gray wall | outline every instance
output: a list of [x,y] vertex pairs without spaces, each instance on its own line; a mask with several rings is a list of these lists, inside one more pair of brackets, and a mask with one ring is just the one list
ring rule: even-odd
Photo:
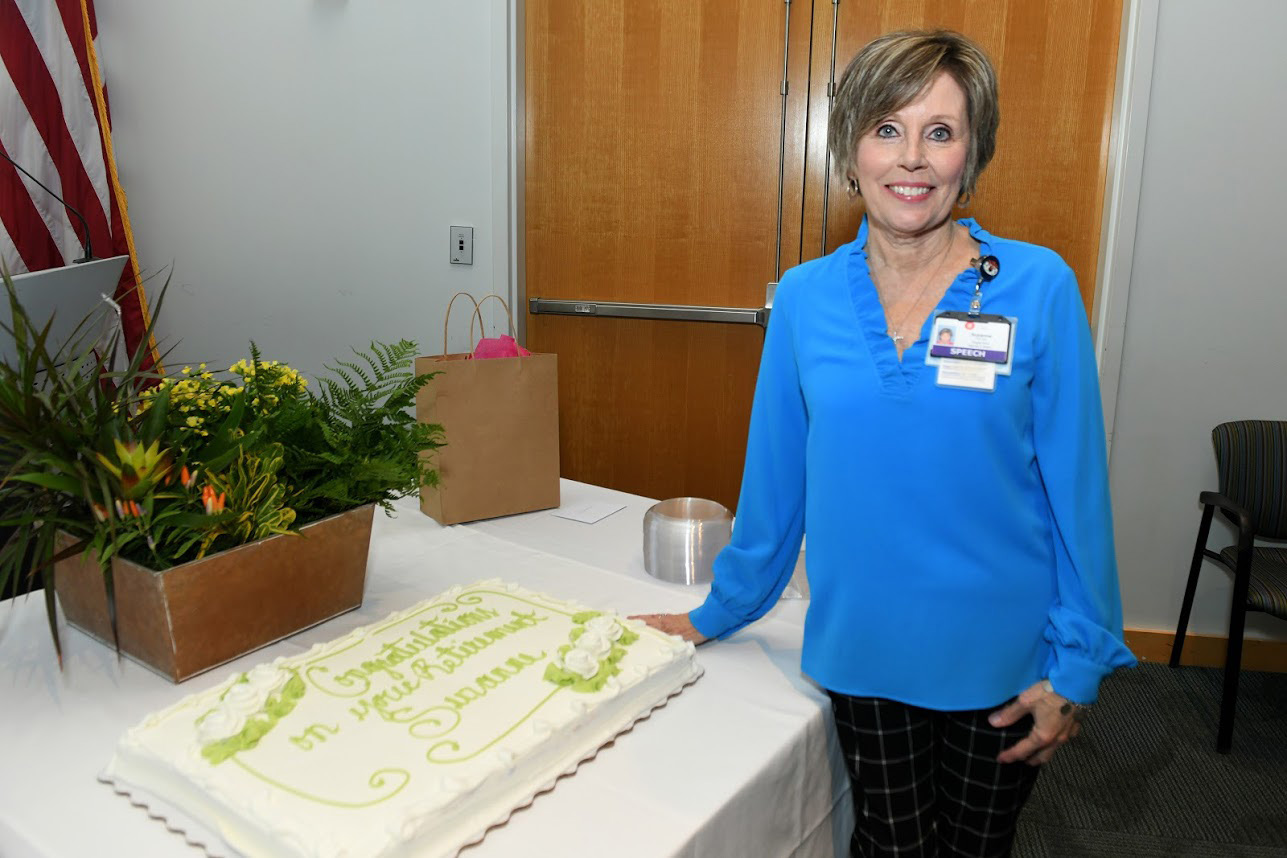
[[[203,360],[222,367],[245,354],[252,338],[269,358],[283,360],[312,376],[327,362],[373,340],[415,339],[425,354],[441,352],[443,308],[455,290],[506,294],[507,201],[506,196],[506,5],[504,0],[98,0],[97,8],[121,179],[127,194],[141,265],[155,276],[148,287],[153,296],[169,270],[174,279],[157,327],[168,345],[178,345],[168,365]],[[449,225],[475,227],[474,266],[450,266],[447,257]],[[462,312],[451,349],[464,348],[469,318]]]
[[[1206,0],[1163,0],[1160,6],[1139,211],[1111,463],[1118,552],[1128,627],[1174,630],[1200,513],[1197,492],[1217,486],[1209,431],[1220,421],[1248,418],[1287,419],[1287,361],[1279,345],[1287,328],[1287,283],[1283,202],[1287,195],[1287,173],[1278,162],[1287,133],[1283,88],[1287,81],[1287,55],[1280,35],[1287,30],[1287,5],[1278,0],[1244,0],[1214,4]],[[1225,634],[1231,588],[1217,568],[1206,565],[1190,627],[1195,633]],[[1287,623],[1253,614],[1248,634],[1287,640]],[[1213,528],[1212,547],[1230,544],[1230,530],[1221,524]]]
[[[159,328],[179,360],[225,363],[242,356],[252,337],[272,356],[316,374],[324,362],[374,338],[413,337],[427,353],[439,350],[443,309],[456,289],[506,294],[510,203],[506,195],[506,0],[219,0],[97,0],[121,171],[142,263],[151,272],[173,265],[174,283]],[[1287,136],[1287,115],[1281,107],[1287,60],[1278,35],[1287,29],[1287,5],[1276,0],[1165,0],[1161,5],[1111,466],[1127,627],[1173,629],[1198,515],[1197,492],[1216,482],[1208,432],[1220,420],[1244,417],[1287,418],[1287,368],[1275,345],[1287,320],[1281,209],[1287,174],[1274,160]],[[1229,587],[1214,571],[1204,579],[1192,629],[1203,634],[1224,632]],[[446,263],[447,228],[455,222],[476,227],[475,265],[464,269]],[[1287,637],[1283,622],[1252,623],[1262,636]],[[452,350],[464,348],[464,331],[453,336]]]

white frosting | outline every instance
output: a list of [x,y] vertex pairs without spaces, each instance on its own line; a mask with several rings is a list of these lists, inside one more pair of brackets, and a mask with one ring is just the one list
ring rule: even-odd
[[612,648],[612,640],[597,632],[588,630],[579,636],[575,644],[576,649],[584,651],[597,661],[607,656]]
[[[571,643],[572,615],[589,609],[493,580],[448,592],[299,656],[259,666],[151,716],[123,736],[107,774],[122,788],[150,791],[222,833],[232,848],[249,858],[284,855],[312,858],[440,858],[454,854],[511,813],[700,674],[690,645],[609,614],[590,619],[562,658],[557,652]],[[236,760],[212,764],[201,755],[201,747],[236,734],[292,676],[298,676],[306,689],[289,713],[264,719],[274,723],[253,748],[236,750]],[[554,684],[543,676],[551,663],[587,680],[597,675],[615,645],[626,652],[600,690],[588,692]],[[640,635],[627,646],[618,642],[626,628]],[[636,730],[628,741],[645,741],[648,730]]]
[[283,659],[278,659],[273,662],[258,665],[246,673],[247,684],[263,692],[265,697],[278,692],[285,684],[289,678],[289,674],[280,666]]
[[244,717],[248,717],[260,711],[263,707],[268,695],[264,689],[248,682],[242,681],[236,683],[228,689],[222,703],[222,707],[232,712],[239,713]]
[[234,736],[241,732],[246,723],[248,713],[244,712],[233,706],[219,705],[205,716],[198,724],[197,731],[198,743],[204,745]]
[[598,657],[583,649],[572,647],[564,655],[555,657],[555,664],[560,667],[587,680],[595,676],[600,671],[600,663]]
[[599,634],[613,642],[618,641],[625,630],[615,615],[606,614],[589,619],[585,624],[587,631]]

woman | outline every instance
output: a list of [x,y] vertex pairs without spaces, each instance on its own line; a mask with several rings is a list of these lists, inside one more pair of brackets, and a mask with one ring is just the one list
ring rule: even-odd
[[[802,669],[828,691],[852,783],[857,821],[854,855],[1007,855],[1020,810],[1043,763],[1078,732],[1080,717],[1111,670],[1135,663],[1122,638],[1097,375],[1086,318],[1072,270],[1051,250],[991,235],[973,219],[951,220],[952,208],[968,199],[993,153],[998,116],[995,73],[979,48],[957,33],[897,32],[875,40],[854,57],[840,82],[828,136],[833,158],[867,211],[855,241],[787,272],[778,286],[755,395],[736,532],[716,562],[712,590],[705,603],[687,615],[651,615],[649,623],[697,642],[732,634],[770,610],[790,577],[807,522],[810,599],[804,634]],[[954,320],[954,358],[932,356],[929,334],[941,320]],[[947,498],[936,489],[947,474],[956,492]]]

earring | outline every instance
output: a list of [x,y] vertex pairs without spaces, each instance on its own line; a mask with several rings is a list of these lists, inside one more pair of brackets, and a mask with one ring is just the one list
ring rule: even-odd
[[847,184],[846,189],[848,197],[851,199],[861,195],[858,183],[856,179],[851,176],[847,178]]

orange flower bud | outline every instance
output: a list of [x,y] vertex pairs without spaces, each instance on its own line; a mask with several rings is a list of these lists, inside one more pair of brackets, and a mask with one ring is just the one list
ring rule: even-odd
[[224,511],[226,493],[222,492],[216,495],[213,488],[207,484],[203,489],[202,494],[202,499],[206,514],[211,515]]

